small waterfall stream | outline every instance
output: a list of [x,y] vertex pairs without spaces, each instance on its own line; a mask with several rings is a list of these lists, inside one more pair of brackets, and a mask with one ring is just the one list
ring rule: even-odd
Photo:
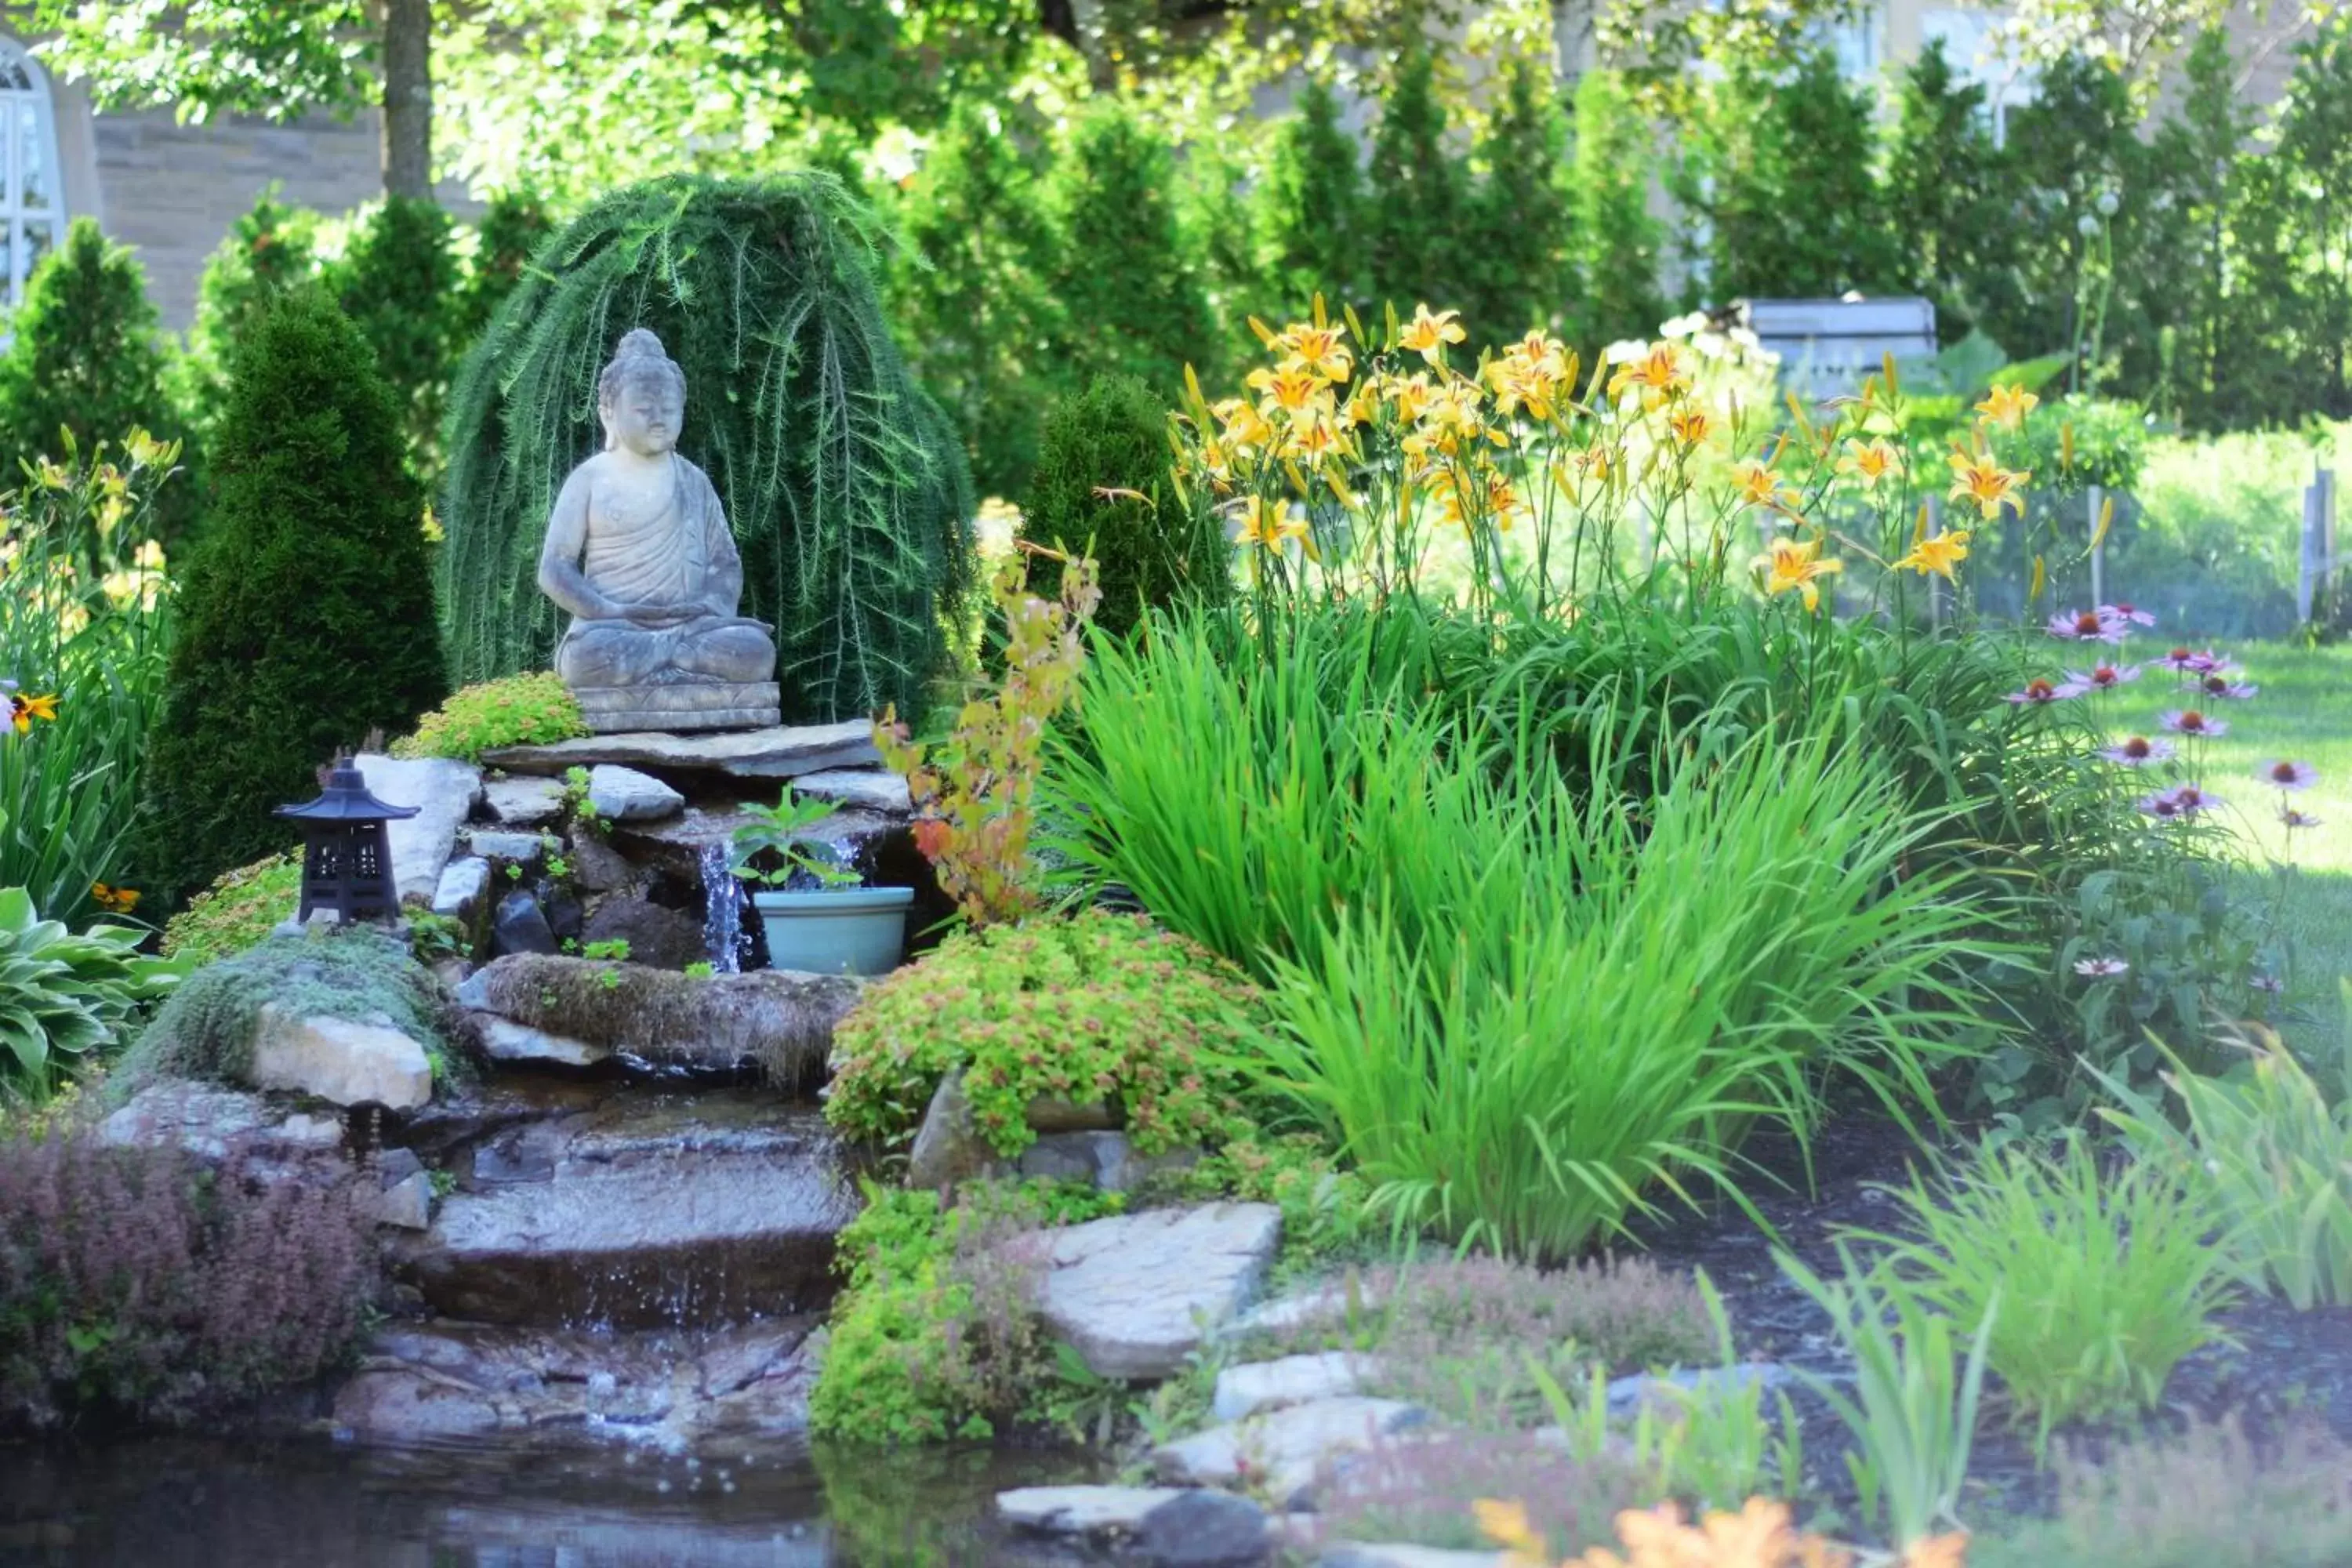
[[706,909],[704,933],[706,951],[716,973],[730,973],[740,972],[740,888],[731,870],[727,844],[718,842],[703,844],[698,856],[698,867],[705,890]]

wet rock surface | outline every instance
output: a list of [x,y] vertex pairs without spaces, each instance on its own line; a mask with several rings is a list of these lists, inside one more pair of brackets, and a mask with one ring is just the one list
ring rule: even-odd
[[818,1110],[751,1089],[686,1093],[625,1088],[581,1115],[522,1121],[460,1151],[459,1189],[444,1201],[430,1232],[404,1251],[400,1271],[434,1310],[448,1317],[489,1323],[641,1328],[714,1325],[766,1314],[818,1310],[832,1298],[834,1238],[857,1212],[857,1198]]
[[392,1326],[376,1334],[332,1403],[333,1425],[357,1441],[406,1445],[511,1436],[539,1441],[634,1439],[684,1452],[751,1437],[772,1442],[803,1434],[814,1366],[808,1342],[818,1320],[803,1315],[699,1332],[611,1333],[448,1322]]

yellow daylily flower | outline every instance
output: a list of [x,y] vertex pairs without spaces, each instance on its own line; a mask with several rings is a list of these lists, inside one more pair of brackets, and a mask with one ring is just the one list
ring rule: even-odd
[[1990,423],[2013,429],[2021,427],[2026,416],[2040,401],[2037,395],[2021,386],[2012,384],[1996,385],[1990,388],[1987,397],[1973,406],[1974,410]]
[[1412,321],[1402,329],[1399,338],[1400,346],[1408,351],[1420,353],[1428,363],[1435,365],[1442,362],[1446,344],[1464,342],[1467,332],[1457,323],[1458,312],[1448,310],[1433,314],[1425,302],[1418,305]]
[[1286,367],[1269,370],[1263,368],[1251,372],[1246,384],[1262,394],[1261,408],[1268,412],[1277,408],[1293,414],[1326,404],[1329,399],[1329,383],[1322,376],[1304,369]]
[[1473,1500],[1472,1510],[1481,1531],[1495,1544],[1507,1550],[1511,1563],[1541,1565],[1548,1562],[1549,1552],[1545,1541],[1533,1528],[1524,1503],[1481,1499]]
[[1911,551],[1893,563],[1895,569],[1912,569],[1924,576],[1932,573],[1956,583],[1955,565],[1968,557],[1969,532],[1964,530],[1917,539]]
[[1412,377],[1390,376],[1383,384],[1383,393],[1395,405],[1401,418],[1409,423],[1419,423],[1438,395],[1438,390],[1426,373],[1416,373]]
[[1377,418],[1381,388],[1372,379],[1367,378],[1358,385],[1342,410],[1342,416],[1346,423],[1351,426],[1370,425]]
[[1695,447],[1704,441],[1714,425],[1711,418],[1703,408],[1693,405],[1678,409],[1668,417],[1669,427],[1677,440],[1686,447]]
[[37,471],[37,479],[44,489],[65,489],[72,481],[72,470],[53,459],[44,458],[38,460]]
[[1769,508],[1786,508],[1793,498],[1793,493],[1785,488],[1780,475],[1768,463],[1750,458],[1734,467],[1732,476],[1735,487],[1743,500],[1749,504]]
[[123,442],[124,449],[135,468],[155,468],[167,466],[177,458],[181,445],[178,441],[168,442],[159,441],[142,427],[134,427]]
[[1324,324],[1291,323],[1276,338],[1273,346],[1285,353],[1284,368],[1305,371],[1332,384],[1346,380],[1351,371],[1354,360],[1345,345],[1343,330]]
[[1772,540],[1769,552],[1757,558],[1754,566],[1765,574],[1764,590],[1769,596],[1794,590],[1801,594],[1808,612],[1819,608],[1818,579],[1843,572],[1842,561],[1820,559],[1821,540],[1800,541],[1790,537]]
[[1847,452],[1837,460],[1836,468],[1839,473],[1855,476],[1865,489],[1874,489],[1880,479],[1901,473],[1901,458],[1898,450],[1884,438],[1874,438],[1867,442],[1850,443]]
[[2004,470],[1989,457],[1956,449],[1949,454],[1948,461],[1955,477],[1947,499],[1973,502],[1986,521],[1997,518],[2003,504],[2011,507],[2021,517],[2025,511],[2020,488],[2031,478],[2030,471]]
[[1629,388],[1639,389],[1644,409],[1654,409],[1665,398],[1687,388],[1692,382],[1683,365],[1680,350],[1674,343],[1662,342],[1652,345],[1641,358],[1620,364],[1608,384],[1608,395],[1614,400]]
[[142,895],[136,889],[112,887],[101,881],[92,883],[91,897],[100,908],[112,913],[128,914],[135,910]]
[[1286,540],[1305,537],[1308,528],[1303,518],[1297,516],[1286,503],[1269,500],[1263,497],[1252,496],[1245,500],[1239,514],[1241,526],[1236,542],[1242,545],[1263,548],[1277,548]]
[[1239,398],[1228,398],[1215,405],[1213,411],[1223,426],[1225,441],[1237,451],[1260,450],[1271,445],[1276,438],[1275,432],[1255,405]]
[[1352,454],[1353,446],[1333,416],[1308,415],[1293,422],[1279,454],[1284,457],[1302,458],[1318,464],[1325,457],[1336,454]]
[[1553,416],[1556,383],[1549,377],[1525,365],[1507,360],[1497,360],[1486,366],[1486,375],[1495,395],[1497,411],[1507,418],[1523,407],[1531,417],[1548,421]]

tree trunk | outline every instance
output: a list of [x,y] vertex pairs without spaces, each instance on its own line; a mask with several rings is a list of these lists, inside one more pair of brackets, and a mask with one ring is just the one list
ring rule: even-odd
[[432,126],[432,88],[430,73],[431,0],[383,0],[382,63],[383,86],[382,158],[383,181],[387,196],[430,198],[432,192],[431,141]]

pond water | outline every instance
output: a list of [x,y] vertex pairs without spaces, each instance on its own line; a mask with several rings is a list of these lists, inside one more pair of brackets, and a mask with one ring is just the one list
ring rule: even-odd
[[770,1455],[731,1464],[613,1451],[360,1450],[320,1440],[264,1442],[155,1440],[101,1447],[0,1447],[0,1565],[52,1568],[736,1568],[1068,1563],[1005,1540],[987,1524],[992,1493],[1006,1487],[1095,1478],[1071,1455],[981,1451],[898,1456],[858,1450]]

